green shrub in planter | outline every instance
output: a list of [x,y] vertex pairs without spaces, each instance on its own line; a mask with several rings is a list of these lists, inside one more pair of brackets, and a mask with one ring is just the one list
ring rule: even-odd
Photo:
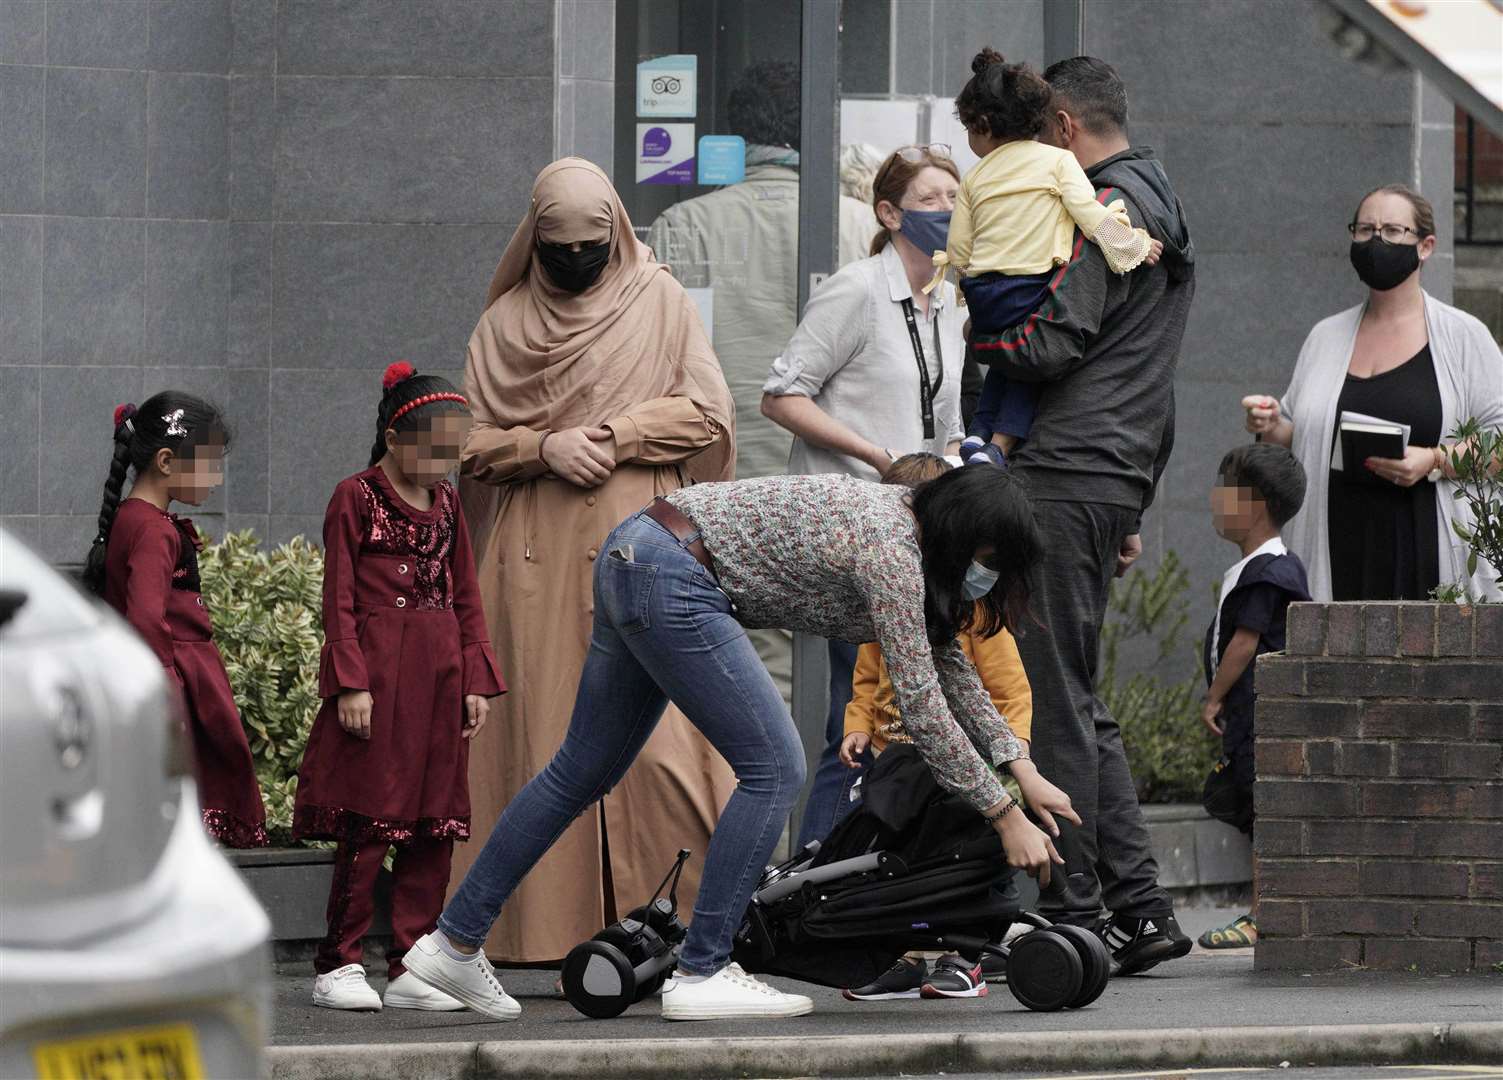
[[[1177,661],[1189,650],[1199,651],[1186,637],[1188,575],[1173,552],[1168,552],[1155,571],[1139,570],[1113,582],[1101,636],[1101,655],[1096,691],[1118,721],[1126,753],[1141,802],[1199,802],[1205,778],[1221,752],[1218,742],[1207,734],[1198,717],[1205,686],[1201,664],[1197,659],[1195,676],[1177,681],[1162,678],[1159,671],[1180,669]],[[1155,662],[1146,670],[1127,676],[1122,671],[1122,647],[1135,639],[1146,639]]]
[[[1455,499],[1470,506],[1473,522],[1466,528],[1456,518],[1451,518],[1453,531],[1470,548],[1466,568],[1468,575],[1476,574],[1479,558],[1488,560],[1495,572],[1498,584],[1503,586],[1503,470],[1503,428],[1486,429],[1474,417],[1459,425],[1450,437],[1455,441],[1449,460],[1456,478]],[[1461,596],[1441,596],[1442,599],[1466,598],[1469,589],[1464,585],[1456,584],[1449,587]]]
[[205,546],[200,555],[201,587],[211,611],[215,639],[224,660],[253,754],[267,813],[267,829],[275,844],[289,843],[297,774],[311,725],[320,705],[317,688],[321,644],[322,552],[299,537],[271,551],[261,550],[253,532],[247,529]]

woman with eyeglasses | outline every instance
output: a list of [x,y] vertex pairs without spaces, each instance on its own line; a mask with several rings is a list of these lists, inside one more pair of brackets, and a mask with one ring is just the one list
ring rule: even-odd
[[[1349,227],[1351,264],[1370,294],[1364,303],[1317,323],[1303,345],[1288,389],[1281,399],[1259,394],[1243,398],[1247,429],[1259,438],[1292,448],[1310,479],[1304,509],[1284,527],[1284,538],[1308,566],[1311,596],[1318,601],[1427,599],[1438,584],[1463,584],[1477,597],[1499,599],[1495,572],[1479,560],[1475,573],[1467,573],[1467,549],[1456,542],[1451,520],[1471,525],[1467,504],[1449,498],[1453,474],[1448,437],[1459,423],[1473,417],[1489,428],[1503,424],[1503,356],[1481,321],[1428,295],[1420,285],[1421,269],[1437,248],[1431,202],[1402,184],[1381,186],[1363,198]],[[1410,427],[1409,443],[1402,457],[1335,462],[1344,411]]]
[[[932,252],[943,249],[960,177],[947,145],[907,146],[888,156],[874,175],[872,201],[881,229],[873,239],[870,257],[845,266],[814,291],[800,323],[764,383],[761,412],[794,435],[788,466],[789,474],[842,474],[866,480],[880,480],[893,460],[910,453],[954,454],[964,433],[959,402],[964,358],[964,310],[957,310],[955,290],[948,283],[928,296],[922,290],[933,273]],[[800,827],[799,844],[823,838],[849,805],[849,791],[860,773],[842,765],[838,757],[857,653],[855,644],[831,640],[827,739]]]

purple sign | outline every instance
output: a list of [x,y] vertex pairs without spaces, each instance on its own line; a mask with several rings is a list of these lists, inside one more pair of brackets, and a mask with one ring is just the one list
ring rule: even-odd
[[642,157],[662,157],[668,153],[672,145],[672,140],[667,130],[660,126],[649,129],[643,137],[641,151]]

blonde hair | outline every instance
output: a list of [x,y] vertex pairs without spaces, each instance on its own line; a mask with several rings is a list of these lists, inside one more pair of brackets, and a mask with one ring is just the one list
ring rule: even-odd
[[[879,167],[873,180],[871,201],[874,211],[880,202],[887,201],[896,208],[913,181],[925,168],[934,167],[946,172],[958,182],[961,178],[958,168],[951,158],[932,155],[928,149],[923,148],[921,160],[911,163],[895,151]],[[884,227],[877,232],[871,243],[870,255],[878,255],[891,240],[890,231]]]

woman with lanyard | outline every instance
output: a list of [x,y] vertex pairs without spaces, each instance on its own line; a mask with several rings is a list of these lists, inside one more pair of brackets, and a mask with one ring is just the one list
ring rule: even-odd
[[[794,434],[788,472],[795,474],[839,473],[866,480],[879,480],[894,459],[912,452],[954,453],[964,434],[960,410],[964,314],[956,309],[954,288],[947,283],[930,296],[922,292],[933,273],[932,251],[944,249],[960,176],[947,145],[900,148],[882,163],[873,180],[873,205],[882,228],[873,240],[871,256],[840,269],[810,299],[802,320],[763,386],[762,413]],[[838,758],[858,648],[846,641],[830,640],[830,704],[826,739],[800,829],[798,844],[824,838],[849,805],[849,791],[861,771],[847,768]]]

